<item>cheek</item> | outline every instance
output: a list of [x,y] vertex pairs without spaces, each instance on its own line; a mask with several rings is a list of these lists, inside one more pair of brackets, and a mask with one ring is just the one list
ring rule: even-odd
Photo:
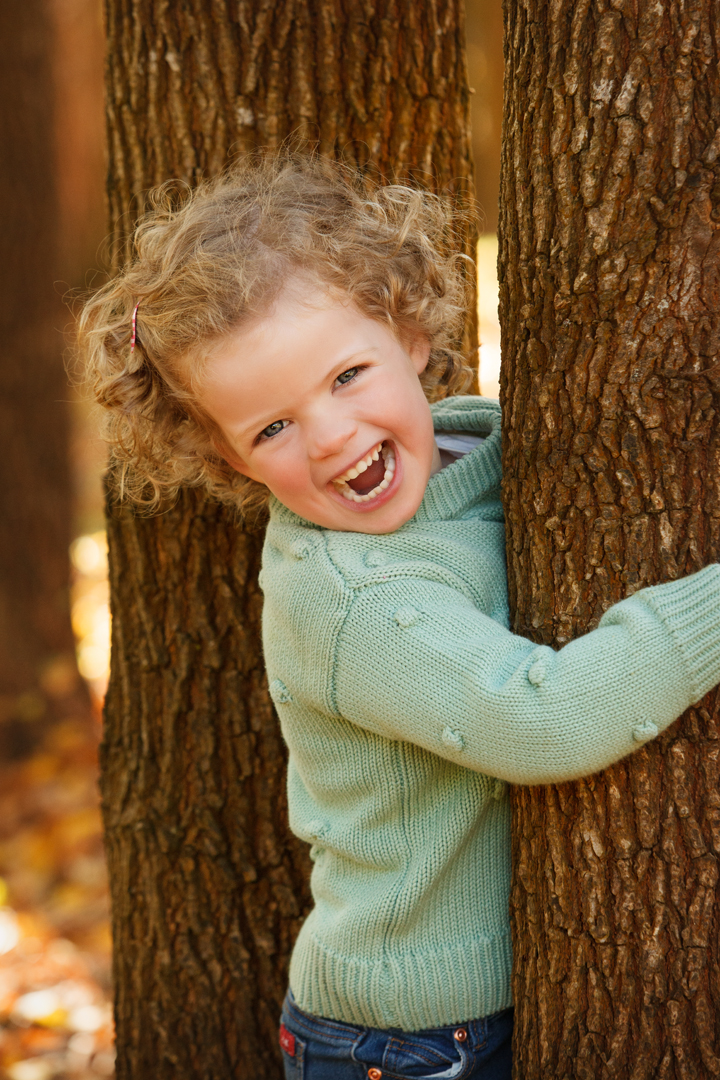
[[427,400],[418,381],[412,395],[405,398],[407,405],[403,412],[403,421],[407,429],[413,433],[415,445],[431,451],[434,445],[434,432],[432,418]]
[[383,389],[382,394],[373,402],[377,419],[389,427],[394,427],[399,431],[406,431],[422,429],[429,423],[432,428],[432,422],[427,401],[419,379],[412,372],[410,376],[405,372],[397,374]]
[[281,492],[299,492],[308,482],[307,469],[290,454],[280,455],[265,467],[263,481],[271,490],[277,494]]

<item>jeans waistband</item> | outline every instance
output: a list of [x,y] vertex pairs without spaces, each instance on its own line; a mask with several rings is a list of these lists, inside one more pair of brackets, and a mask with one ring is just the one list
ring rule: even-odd
[[[297,1026],[305,1030],[308,1036],[323,1037],[332,1042],[353,1042],[364,1032],[373,1029],[307,1013],[298,1006],[290,990],[288,990],[284,1004],[284,1010]],[[439,1028],[421,1029],[412,1032],[404,1032],[400,1029],[387,1029],[387,1035],[415,1035],[421,1038],[426,1035],[453,1035],[458,1028],[464,1028],[467,1033],[467,1047],[474,1052],[485,1043],[489,1016]]]

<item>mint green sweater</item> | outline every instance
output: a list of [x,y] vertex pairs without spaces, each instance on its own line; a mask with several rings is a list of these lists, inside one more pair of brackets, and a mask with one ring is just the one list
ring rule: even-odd
[[509,633],[503,519],[500,501],[500,412],[497,403],[465,396],[432,406],[436,429],[478,431],[489,436],[477,449],[431,478],[417,515],[394,534],[379,536],[325,530],[304,521],[274,501],[263,557],[264,644],[270,687],[289,749],[288,791],[291,830],[311,845],[313,908],[299,935],[291,962],[290,985],[301,1009],[358,1025],[411,1030],[454,1024],[498,1011],[511,1003],[508,899],[510,874],[509,805],[506,784],[543,784],[577,778],[608,766],[650,739],[720,680],[720,567],[715,565],[680,581],[644,590],[608,610],[597,629],[556,652]]

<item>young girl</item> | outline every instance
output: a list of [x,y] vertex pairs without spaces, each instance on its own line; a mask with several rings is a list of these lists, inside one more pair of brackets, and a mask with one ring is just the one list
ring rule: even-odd
[[314,908],[296,941],[280,1035],[288,1079],[508,1078],[510,1074],[509,805],[506,785],[564,782],[603,769],[658,733],[720,680],[720,569],[714,565],[689,578],[641,591],[608,610],[597,629],[556,652],[509,633],[500,482],[500,411],[495,401],[451,395],[430,406],[427,398],[460,388],[466,371],[456,351],[466,302],[457,258],[447,254],[453,219],[444,201],[397,185],[371,191],[344,169],[314,160],[269,158],[242,166],[172,207],[161,196],[136,233],[132,262],[85,307],[80,336],[129,495],[154,507],[182,484],[203,484],[218,497],[249,508],[269,499],[270,514],[261,580],[265,595],[264,644],[269,681],[289,750],[290,826],[311,847]]

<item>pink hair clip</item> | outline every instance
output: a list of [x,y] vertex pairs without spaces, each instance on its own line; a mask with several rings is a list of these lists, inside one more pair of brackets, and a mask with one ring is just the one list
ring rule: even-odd
[[140,304],[138,301],[133,310],[131,323],[132,329],[130,348],[132,354],[134,351],[136,341],[137,313]]

